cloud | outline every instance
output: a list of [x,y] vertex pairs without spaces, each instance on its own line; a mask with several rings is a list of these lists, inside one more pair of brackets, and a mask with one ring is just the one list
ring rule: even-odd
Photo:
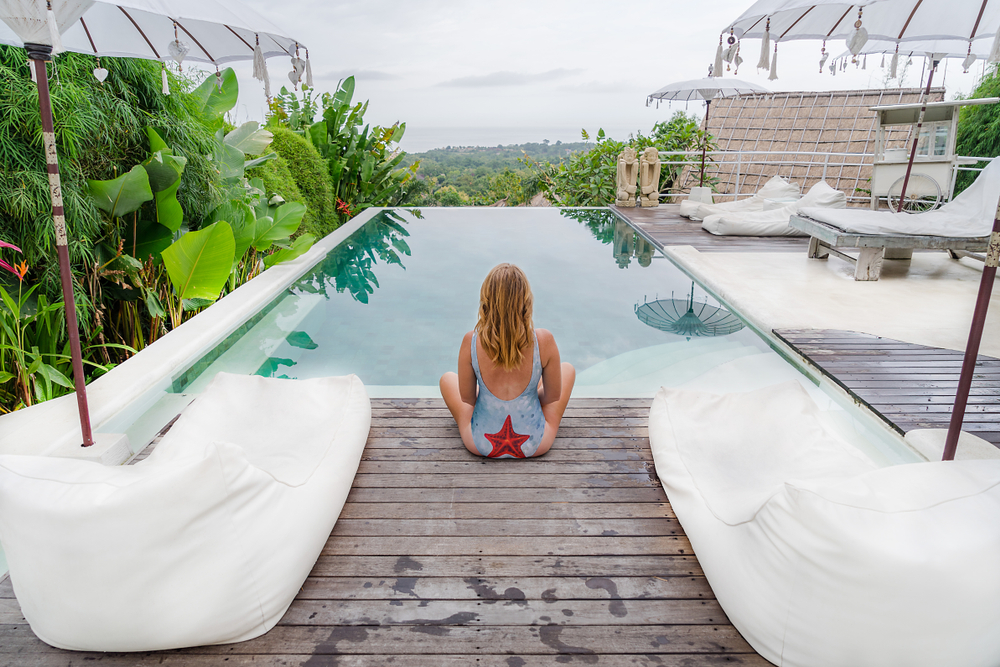
[[561,68],[533,74],[505,71],[501,71],[484,74],[457,78],[437,84],[442,87],[458,87],[463,88],[513,86],[558,80],[567,78],[583,71],[582,69],[570,69]]
[[634,93],[637,91],[643,92],[646,87],[634,82],[620,81],[616,80],[608,81],[594,81],[590,81],[577,84],[564,84],[559,86],[556,90],[569,93],[598,94]]
[[353,70],[343,69],[345,70],[332,71],[317,75],[315,79],[322,80],[329,80],[334,81],[346,78],[353,75],[357,79],[367,81],[379,81],[392,80],[400,78],[399,76],[385,71],[357,69]]

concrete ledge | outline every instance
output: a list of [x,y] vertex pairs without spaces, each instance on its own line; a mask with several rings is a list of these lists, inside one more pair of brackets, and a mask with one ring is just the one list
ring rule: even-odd
[[[316,243],[307,253],[293,261],[270,268],[144,349],[139,353],[87,386],[92,426],[96,434],[102,426],[135,401],[141,401],[151,393],[159,395],[170,385],[171,378],[181,373],[310,270],[341,242],[383,209],[372,208],[365,211]],[[8,414],[0,417],[0,454],[17,454],[54,455],[63,448],[77,447],[82,440],[75,394],[65,396]]]

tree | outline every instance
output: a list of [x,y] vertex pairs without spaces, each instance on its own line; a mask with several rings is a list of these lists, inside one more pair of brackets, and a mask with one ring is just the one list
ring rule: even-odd
[[[961,107],[956,140],[956,153],[961,155],[992,158],[1000,155],[1000,105],[976,105]],[[1000,73],[997,65],[993,65],[971,94],[970,98],[1000,97]],[[959,171],[956,181],[955,194],[959,193],[971,184],[979,172]]]

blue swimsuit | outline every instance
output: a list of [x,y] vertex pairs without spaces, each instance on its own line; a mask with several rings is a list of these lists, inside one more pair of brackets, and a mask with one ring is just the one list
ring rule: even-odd
[[538,387],[542,372],[538,347],[537,336],[534,336],[532,374],[527,386],[520,395],[510,400],[502,400],[493,395],[483,381],[478,361],[475,331],[472,338],[472,363],[478,382],[478,393],[471,424],[474,443],[480,454],[487,457],[501,457],[524,458],[533,456],[541,442],[544,433],[545,421],[538,394]]

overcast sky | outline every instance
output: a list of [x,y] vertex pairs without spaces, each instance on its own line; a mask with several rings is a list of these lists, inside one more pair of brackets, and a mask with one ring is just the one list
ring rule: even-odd
[[[453,0],[383,0],[311,2],[304,0],[243,0],[308,46],[318,90],[334,90],[339,79],[354,73],[357,83],[356,100],[371,100],[367,120],[379,124],[407,121],[408,134],[403,143],[408,150],[425,150],[429,143],[465,144],[464,137],[483,137],[486,144],[540,140],[539,131],[553,140],[578,140],[580,127],[594,132],[601,126],[619,140],[629,131],[648,131],[654,123],[671,115],[670,107],[645,107],[645,96],[670,82],[703,77],[714,57],[720,31],[751,4],[750,0],[715,0],[696,2],[635,0],[627,4],[584,0],[507,0],[503,2],[461,2]],[[819,42],[786,42],[779,45],[778,81],[768,82],[767,72],[755,70],[761,42],[748,39],[738,77],[776,91],[857,89],[883,86],[879,58],[868,57],[867,70],[851,69],[836,76],[818,73]],[[240,119],[263,119],[265,104],[261,85],[250,77],[250,63],[235,64],[241,85]],[[951,62],[934,76],[937,83],[944,76],[949,96],[972,89],[973,74],[962,75],[959,62]],[[271,57],[268,62],[273,89],[287,82],[288,59]],[[922,59],[915,58],[906,85],[919,85]],[[847,49],[843,44],[827,45],[835,56]],[[701,114],[703,104],[691,104],[687,110]]]

